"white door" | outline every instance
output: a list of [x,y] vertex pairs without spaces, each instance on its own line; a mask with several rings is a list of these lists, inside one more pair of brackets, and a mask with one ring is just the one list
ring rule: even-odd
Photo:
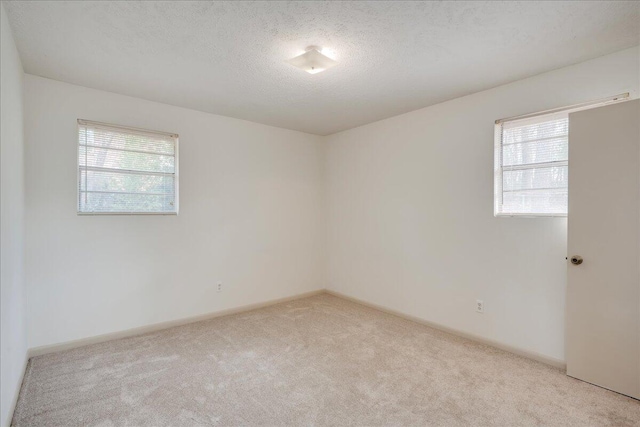
[[[635,398],[640,398],[640,123],[640,100],[635,100],[569,114],[569,161],[568,276],[566,314],[566,347],[567,375],[580,379]],[[575,255],[583,258],[582,264],[576,265],[571,261]]]

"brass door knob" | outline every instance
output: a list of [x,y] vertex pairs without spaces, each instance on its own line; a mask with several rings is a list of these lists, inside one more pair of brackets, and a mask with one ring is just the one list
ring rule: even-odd
[[583,263],[583,259],[581,256],[575,255],[576,256],[572,256],[570,260],[572,264],[577,265],[579,265]]

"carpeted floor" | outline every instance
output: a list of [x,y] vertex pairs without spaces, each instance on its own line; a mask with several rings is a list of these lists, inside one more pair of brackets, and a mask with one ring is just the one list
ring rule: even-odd
[[144,335],[33,358],[29,364],[13,421],[16,426],[193,426],[359,425],[468,426],[640,426],[640,402],[565,376],[560,370],[325,294],[296,301]]

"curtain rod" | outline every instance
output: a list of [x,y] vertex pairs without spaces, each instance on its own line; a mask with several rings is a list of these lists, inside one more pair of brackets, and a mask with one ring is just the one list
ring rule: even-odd
[[549,114],[570,110],[578,109],[591,106],[597,104],[602,104],[620,101],[624,99],[629,98],[629,92],[617,95],[592,101],[585,102],[563,107],[551,109],[539,112],[510,117],[501,119],[495,121],[495,124],[500,124],[506,122],[529,118]]

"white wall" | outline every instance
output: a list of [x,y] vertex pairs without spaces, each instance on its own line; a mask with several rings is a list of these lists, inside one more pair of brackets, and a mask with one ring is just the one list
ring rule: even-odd
[[[566,219],[493,218],[493,123],[495,119],[595,99],[627,91],[638,94],[638,49],[632,49],[330,136],[319,137],[122,96],[27,75],[25,79],[26,203],[26,267],[29,347],[37,347],[235,307],[327,287],[340,292],[458,330],[559,360],[564,360],[564,316]],[[180,216],[76,216],[76,122],[80,118],[180,133]],[[474,311],[476,299],[484,299],[487,313],[480,315]],[[224,282],[223,293],[214,292],[217,280]]]
[[14,42],[4,7],[0,4],[0,121],[0,307],[1,323],[0,340],[1,355],[0,360],[0,424],[8,426],[26,362],[27,342],[24,301],[24,205],[23,128],[23,69]]
[[[451,328],[560,361],[564,360],[564,315],[566,272],[566,218],[493,218],[493,163],[494,123],[496,119],[592,100],[629,91],[636,97],[639,89],[639,63],[638,48],[628,50],[329,136],[326,169],[328,210],[328,281],[330,289]],[[475,313],[475,299],[485,300],[485,314]]]
[[[322,176],[323,158],[321,137],[170,106],[25,75],[26,206],[27,236],[26,263],[29,347],[38,347],[236,307],[324,288]],[[176,216],[76,216],[77,118],[178,133],[180,137],[180,214]],[[223,292],[216,293],[216,281],[223,281]]]

